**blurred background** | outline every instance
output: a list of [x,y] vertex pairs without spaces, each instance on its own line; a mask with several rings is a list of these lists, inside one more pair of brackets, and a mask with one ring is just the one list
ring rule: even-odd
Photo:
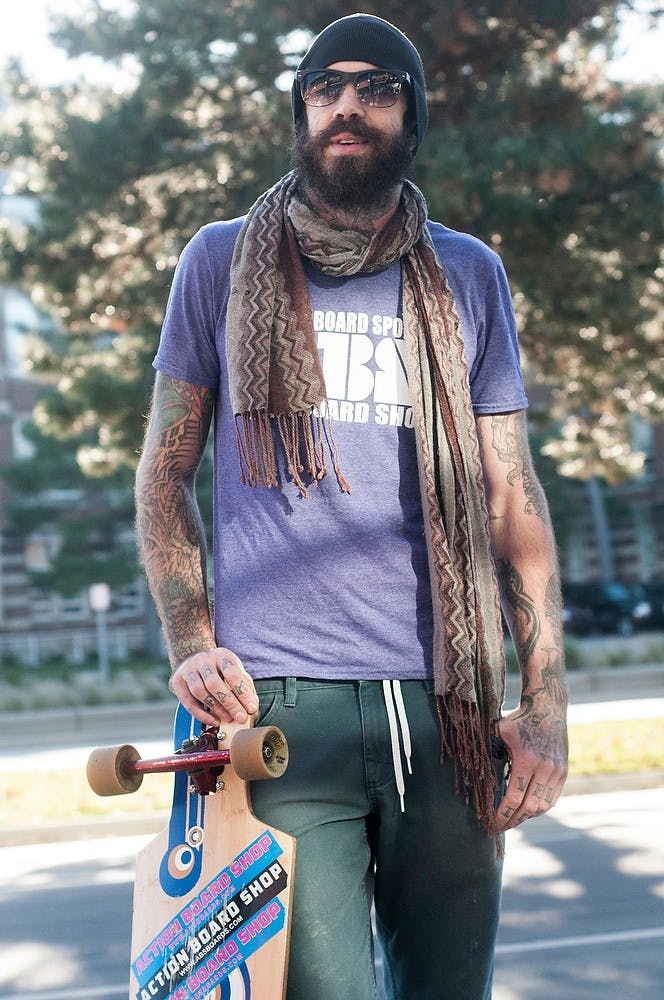
[[[4,20],[0,42],[0,397],[0,709],[20,708],[32,694],[20,692],[26,674],[68,677],[96,660],[107,685],[120,669],[164,662],[159,627],[137,562],[133,531],[132,483],[152,382],[152,361],[175,263],[186,241],[204,223],[243,214],[257,196],[289,168],[290,120],[289,91],[294,68],[317,29],[356,8],[348,3],[196,0],[22,0]],[[664,628],[663,154],[664,22],[658,2],[504,0],[431,2],[362,4],[404,28],[422,53],[428,79],[431,125],[413,176],[427,196],[431,217],[480,237],[503,258],[513,290],[528,386],[533,449],[551,506],[565,581],[565,610],[569,636],[651,634]],[[207,464],[198,480],[204,513],[210,486]],[[51,686],[43,696],[49,704],[66,695]],[[160,680],[147,695],[166,689]]]

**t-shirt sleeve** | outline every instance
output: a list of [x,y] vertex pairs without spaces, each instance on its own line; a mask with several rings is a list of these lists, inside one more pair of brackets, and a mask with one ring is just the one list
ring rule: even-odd
[[220,367],[216,343],[217,311],[215,300],[215,281],[204,229],[201,229],[184,248],[177,266],[167,304],[158,350],[152,365],[159,371],[167,375],[216,390],[219,381]]
[[474,305],[477,341],[475,357],[470,368],[471,393],[474,411],[478,414],[515,411],[528,407],[521,369],[516,322],[508,280],[501,260],[492,251],[484,273],[483,288]]

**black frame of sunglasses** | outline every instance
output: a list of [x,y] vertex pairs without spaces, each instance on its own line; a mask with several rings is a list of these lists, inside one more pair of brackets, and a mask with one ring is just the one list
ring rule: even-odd
[[[396,78],[399,85],[399,90],[394,96],[394,100],[391,104],[379,106],[385,108],[394,106],[401,94],[403,85],[411,86],[411,76],[406,72],[390,70],[379,67],[375,67],[357,72],[345,72],[327,67],[320,68],[309,68],[295,71],[301,98],[304,104],[311,107],[329,107],[339,99],[344,88],[350,83],[354,83],[357,98],[368,106],[373,106],[361,97],[358,88],[358,84],[362,78],[368,78],[374,73],[387,73]],[[342,85],[338,96],[325,104],[308,104],[305,97],[304,88],[304,81],[307,76],[314,73],[329,74],[339,77]]]

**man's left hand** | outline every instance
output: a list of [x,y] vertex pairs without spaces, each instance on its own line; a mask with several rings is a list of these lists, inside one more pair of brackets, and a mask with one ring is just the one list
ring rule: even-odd
[[567,774],[568,747],[565,717],[560,706],[545,696],[524,699],[518,709],[508,715],[498,723],[498,733],[507,746],[510,758],[510,770],[507,791],[497,807],[496,817],[497,829],[501,831],[516,827],[528,819],[546,812],[554,806],[561,794]]

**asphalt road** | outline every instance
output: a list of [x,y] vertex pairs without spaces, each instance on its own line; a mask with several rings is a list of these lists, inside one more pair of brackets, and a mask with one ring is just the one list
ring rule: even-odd
[[664,977],[664,787],[654,789],[565,797],[550,814],[523,827],[513,835],[506,861],[502,919],[497,952],[496,1000],[661,1000]]
[[[495,1000],[661,1000],[664,975],[664,788],[566,797],[550,815],[525,825],[511,836],[507,854],[503,914],[498,947]],[[137,837],[0,848],[0,922],[2,942],[0,965],[0,1000],[117,1000],[126,998],[133,857],[147,837]]]

